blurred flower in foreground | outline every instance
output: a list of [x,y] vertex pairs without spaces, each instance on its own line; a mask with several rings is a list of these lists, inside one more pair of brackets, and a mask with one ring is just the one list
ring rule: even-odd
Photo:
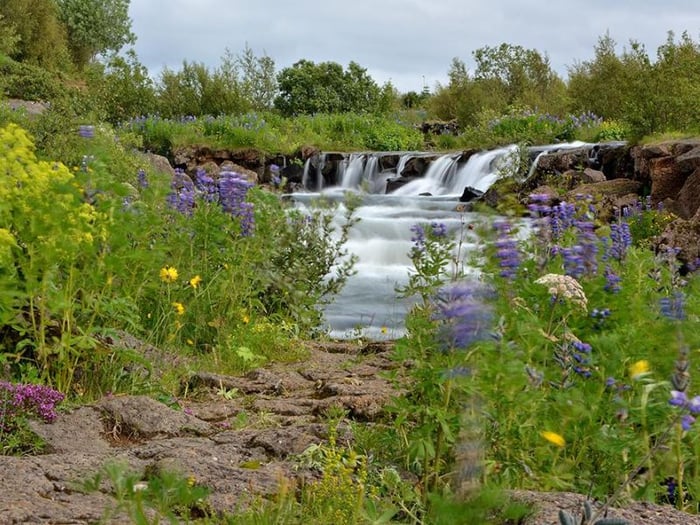
[[95,133],[95,129],[94,126],[90,125],[83,125],[79,126],[79,135],[83,138],[89,139],[94,138]]
[[487,338],[493,317],[491,307],[484,302],[490,292],[478,282],[461,282],[442,288],[438,293],[436,301],[436,312],[435,319],[443,322],[440,333],[447,347],[461,349],[466,348],[474,342]]
[[576,279],[567,275],[553,274],[548,274],[534,281],[538,284],[547,286],[549,292],[554,300],[561,300],[570,302],[575,305],[579,306],[586,311],[587,307],[587,298],[581,286]]
[[557,433],[550,431],[542,431],[540,434],[544,439],[553,444],[559,447],[564,447],[566,443],[564,437]]
[[645,375],[650,372],[650,366],[648,360],[640,360],[630,365],[629,370],[629,375],[631,379],[635,380],[639,379]]
[[178,278],[178,272],[176,268],[170,266],[166,266],[160,269],[160,277],[163,282],[170,283],[175,282]]

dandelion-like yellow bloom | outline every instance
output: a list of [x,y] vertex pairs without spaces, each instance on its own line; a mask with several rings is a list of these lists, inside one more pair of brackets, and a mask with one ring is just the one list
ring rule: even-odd
[[386,326],[382,326],[380,330],[382,334],[387,334],[388,332],[388,328]]
[[177,315],[183,315],[185,311],[185,308],[183,304],[178,302],[173,302],[172,305],[174,308]]
[[241,317],[244,324],[248,324],[250,321],[250,319],[248,315],[244,313]]
[[192,288],[196,289],[202,281],[202,278],[198,275],[196,275],[190,279],[189,282],[192,287]]
[[648,360],[640,360],[630,365],[629,370],[629,375],[632,380],[637,379],[646,374],[650,371],[650,366]]
[[564,437],[557,433],[550,431],[542,431],[541,434],[542,437],[549,442],[559,447],[564,447],[566,443]]
[[160,277],[163,282],[170,283],[177,281],[178,277],[178,272],[176,268],[170,266],[166,266],[160,269]]

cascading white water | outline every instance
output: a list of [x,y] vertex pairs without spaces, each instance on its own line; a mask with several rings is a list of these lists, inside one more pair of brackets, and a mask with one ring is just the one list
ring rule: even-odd
[[[409,256],[412,245],[411,225],[436,222],[444,223],[451,234],[470,233],[463,225],[480,220],[477,214],[460,211],[459,198],[467,186],[479,191],[485,191],[500,177],[515,173],[516,162],[520,163],[519,152],[514,145],[495,150],[478,153],[460,164],[460,154],[446,154],[432,161],[424,177],[410,182],[386,195],[386,179],[398,176],[403,173],[409,159],[421,154],[411,153],[399,157],[395,172],[379,171],[377,155],[366,153],[349,157],[338,187],[323,189],[321,193],[328,197],[342,201],[345,192],[355,192],[363,201],[355,213],[361,220],[352,228],[347,246],[349,251],[357,256],[356,274],[349,279],[341,293],[323,311],[330,337],[338,338],[364,337],[378,339],[399,337],[405,332],[404,319],[414,300],[398,298],[396,289],[405,285],[413,268]],[[307,206],[320,192],[291,195],[299,207]],[[467,237],[462,246],[462,260],[466,260],[467,252],[475,246],[476,239]],[[308,163],[305,167],[305,187],[311,184]],[[557,145],[548,150],[582,146],[575,142],[571,145]],[[316,185],[320,186],[322,164],[318,163]],[[342,206],[337,215],[339,221],[343,214]]]

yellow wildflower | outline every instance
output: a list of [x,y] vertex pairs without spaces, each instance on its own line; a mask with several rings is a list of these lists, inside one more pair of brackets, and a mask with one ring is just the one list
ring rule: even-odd
[[241,317],[244,324],[248,324],[250,321],[250,319],[248,315],[244,313]]
[[640,378],[646,374],[650,371],[650,366],[648,360],[639,360],[632,364],[629,368],[629,375],[631,379],[635,380]]
[[183,315],[185,311],[185,308],[183,304],[178,302],[173,302],[172,305],[173,306],[175,310],[177,315]]
[[550,431],[542,431],[540,434],[544,439],[553,444],[559,447],[564,447],[566,443],[564,437],[557,433]]
[[196,289],[202,281],[202,278],[198,275],[196,275],[190,279],[189,282],[192,287],[192,288]]
[[388,332],[388,328],[386,326],[382,326],[380,330],[382,334],[387,334]]
[[160,269],[160,277],[163,282],[170,283],[175,282],[178,278],[178,272],[176,268],[170,266],[166,266]]

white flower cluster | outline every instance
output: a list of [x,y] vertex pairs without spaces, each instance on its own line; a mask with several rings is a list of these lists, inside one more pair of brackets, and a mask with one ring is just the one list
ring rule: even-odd
[[577,280],[567,275],[553,274],[548,274],[534,281],[538,284],[546,285],[550,294],[558,299],[563,299],[586,310],[587,308],[587,299],[581,286]]

